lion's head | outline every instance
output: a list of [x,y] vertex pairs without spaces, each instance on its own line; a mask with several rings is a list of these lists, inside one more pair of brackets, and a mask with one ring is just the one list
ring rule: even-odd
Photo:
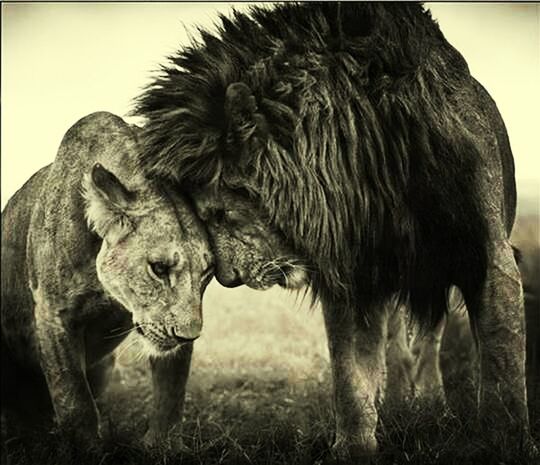
[[306,263],[297,256],[280,231],[273,227],[255,201],[246,196],[232,190],[221,189],[217,191],[205,189],[193,191],[192,195],[197,212],[209,230],[211,241],[216,254],[216,277],[223,286],[232,287],[244,284],[256,289],[265,289],[277,284],[288,289],[297,289],[308,283],[308,275],[306,271]]
[[84,181],[86,204],[86,214],[90,225],[103,240],[96,262],[98,279],[109,294],[132,313],[135,327],[148,343],[148,347],[153,353],[162,354],[198,337],[202,328],[202,294],[213,275],[213,260],[207,240],[205,230],[182,197],[149,186],[137,191],[129,191],[117,177],[97,163]]

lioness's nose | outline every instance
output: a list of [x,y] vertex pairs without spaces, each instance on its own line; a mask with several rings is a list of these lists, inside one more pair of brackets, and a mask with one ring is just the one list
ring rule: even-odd
[[169,335],[180,343],[186,342],[190,342],[195,340],[199,337],[202,330],[202,320],[196,319],[185,325],[179,325],[171,326],[168,331]]
[[176,327],[171,327],[169,333],[178,343],[183,343],[192,342],[197,339],[200,335],[200,333],[194,336],[189,337],[185,337],[182,335],[178,334],[176,329],[174,328]]

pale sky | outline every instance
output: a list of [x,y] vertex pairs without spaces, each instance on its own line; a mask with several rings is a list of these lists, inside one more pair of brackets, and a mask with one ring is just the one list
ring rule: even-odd
[[[211,27],[219,12],[230,12],[232,3],[146,3],[122,4],[100,3],[39,4],[2,3],[2,31],[1,128],[2,144],[1,203],[3,208],[10,196],[39,168],[53,161],[64,133],[80,118],[92,112],[105,110],[123,116],[131,109],[131,102],[167,55],[188,43],[189,33],[196,34],[195,26]],[[486,87],[497,103],[507,126],[515,159],[519,194],[539,196],[540,177],[540,4],[501,4],[427,3],[445,36],[465,57],[474,76]],[[240,10],[247,7],[246,3],[236,5]]]

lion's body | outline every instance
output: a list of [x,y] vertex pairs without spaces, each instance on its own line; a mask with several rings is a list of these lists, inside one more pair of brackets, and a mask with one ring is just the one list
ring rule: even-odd
[[[376,405],[384,388],[384,346],[388,333],[386,303],[396,299],[407,304],[416,320],[426,327],[437,327],[444,315],[451,286],[457,286],[462,292],[478,338],[482,360],[482,406],[502,401],[519,428],[527,429],[524,374],[523,308],[520,278],[509,241],[516,201],[513,161],[504,124],[492,98],[470,74],[465,60],[447,41],[429,14],[419,4],[373,2],[289,4],[253,9],[250,15],[236,13],[233,19],[223,18],[218,35],[202,32],[202,41],[179,52],[138,101],[138,113],[146,117],[142,166],[149,176],[174,179],[192,189],[194,201],[210,232],[218,265],[217,277],[223,284],[236,284],[248,272],[230,258],[231,243],[224,250],[216,239],[226,230],[237,230],[233,241],[248,233],[246,222],[229,220],[222,212],[256,211],[269,222],[268,238],[278,231],[310,274],[310,284],[323,303],[333,371],[337,429],[334,451],[365,452],[375,449]],[[222,200],[227,192],[244,197],[236,202]]]
[[[134,162],[138,149],[136,132],[121,119],[108,113],[96,113],[82,119],[66,133],[54,163],[40,170],[9,201],[2,216],[2,408],[19,421],[36,427],[37,421],[49,422],[53,417],[53,410],[60,426],[74,429],[73,434],[89,439],[97,433],[97,414],[92,398],[102,391],[114,360],[110,354],[136,323],[157,348],[154,353],[174,347],[177,355],[165,355],[172,359],[181,359],[183,382],[187,376],[191,346],[181,349],[175,342],[195,325],[200,328],[200,266],[206,267],[210,254],[203,229],[181,198],[171,199],[134,174]],[[182,262],[182,270],[175,274],[176,287],[169,289],[147,273],[152,255],[171,254]],[[174,338],[157,340],[152,334],[162,322],[167,331],[171,324],[177,332]],[[179,384],[173,404],[182,403],[183,386]],[[122,204],[119,193],[129,193],[130,203]],[[179,374],[171,374],[171,381],[162,383],[163,389],[174,383]],[[165,415],[178,421],[178,414],[169,410]]]
[[[187,72],[172,71],[156,83],[156,92],[141,100],[142,113],[150,115],[146,151],[161,154],[160,163],[148,162],[155,174],[208,181],[218,179],[234,188],[235,181],[227,171],[227,158],[247,160],[238,167],[274,223],[297,249],[302,251],[321,272],[312,285],[323,294],[355,301],[364,312],[388,294],[399,292],[420,319],[437,323],[445,307],[446,293],[452,284],[472,287],[485,271],[484,245],[487,233],[478,202],[477,168],[491,157],[488,145],[497,145],[495,125],[504,127],[497,112],[471,76],[461,55],[447,44],[434,22],[415,5],[385,7],[366,5],[342,8],[342,44],[337,37],[337,6],[283,6],[271,11],[258,9],[252,22],[242,15],[224,24],[221,41],[205,34],[205,46],[188,49],[173,60]],[[225,94],[226,86],[239,80],[253,90],[261,124],[246,123],[251,138],[243,145],[243,135],[228,131],[227,141],[219,137],[224,113],[211,98]],[[169,120],[177,134],[182,134],[181,144],[162,144],[170,127],[161,123],[179,107],[186,110]],[[512,218],[516,200],[512,185],[512,165],[508,165],[508,216]],[[470,173],[471,179],[458,174],[457,169]],[[489,169],[495,174],[495,159]],[[225,164],[218,163],[225,153]]]

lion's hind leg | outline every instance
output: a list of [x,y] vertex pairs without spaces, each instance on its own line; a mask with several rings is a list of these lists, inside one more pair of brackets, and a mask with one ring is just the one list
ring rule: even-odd
[[416,322],[409,316],[405,307],[389,308],[388,331],[388,339],[386,353],[387,379],[385,402],[392,406],[414,398],[424,401],[431,402],[435,401],[444,404],[446,402],[440,363],[440,353],[442,340],[446,326],[446,317],[444,316],[434,328],[421,330]]
[[525,338],[523,294],[519,270],[509,240],[501,239],[488,247],[488,260],[486,277],[478,292],[465,296],[467,307],[477,341],[481,366],[479,396],[481,418],[492,431],[503,430],[508,434],[517,433],[520,439],[529,439],[525,376]]
[[437,325],[432,329],[425,333],[421,332],[417,330],[414,339],[412,346],[412,351],[415,357],[414,368],[414,394],[416,398],[428,401],[438,401],[444,403],[446,401],[443,382],[443,378],[440,363],[440,355],[441,345],[446,325],[447,317],[443,317]]
[[406,308],[401,306],[389,309],[387,344],[386,349],[386,367],[387,373],[385,402],[390,406],[394,406],[411,399],[414,393],[414,386],[415,362],[408,334],[409,330],[408,317]]

